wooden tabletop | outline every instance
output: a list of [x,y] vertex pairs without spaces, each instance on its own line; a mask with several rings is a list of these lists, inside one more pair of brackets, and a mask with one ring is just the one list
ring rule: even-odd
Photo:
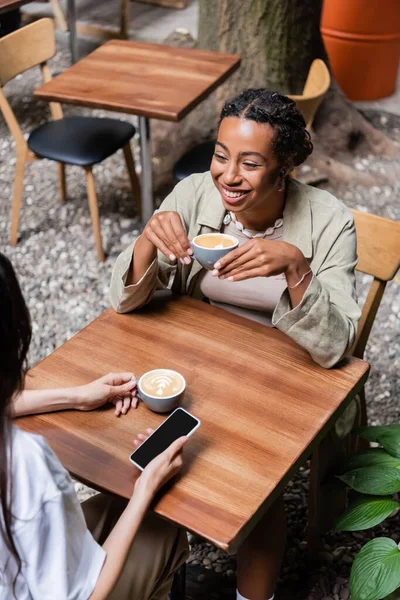
[[39,98],[133,114],[171,121],[179,121],[233,73],[240,66],[240,56],[230,54],[122,40],[112,40],[103,45],[49,82],[38,88],[34,94]]
[[[335,418],[366,380],[369,368],[366,362],[353,358],[345,359],[339,368],[326,370],[315,364],[306,352],[281,332],[186,297],[167,299],[160,297],[135,314],[119,315],[110,309],[31,370],[26,381],[29,389],[76,385],[87,382],[108,372],[134,371],[137,376],[153,368],[171,368],[183,374],[187,382],[187,392],[182,405],[201,420],[201,425],[185,447],[185,466],[179,479],[153,504],[156,512],[230,551],[236,548],[331,426]],[[138,471],[128,460],[135,435],[147,427],[156,427],[166,417],[154,413],[142,405],[119,418],[115,417],[111,407],[90,412],[67,411],[17,419],[23,429],[44,435],[67,469],[79,479],[97,488],[130,498]]]
[[33,0],[0,0],[0,14],[3,13],[7,12],[11,10],[15,10],[19,8],[19,7],[32,1]]

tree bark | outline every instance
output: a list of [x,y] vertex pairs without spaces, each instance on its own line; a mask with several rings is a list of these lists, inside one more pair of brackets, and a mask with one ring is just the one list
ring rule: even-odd
[[241,68],[218,91],[217,110],[230,97],[249,87],[265,87],[285,93],[301,94],[312,60],[317,57],[326,57],[319,29],[319,25],[322,7],[322,0],[243,0],[236,2],[232,0],[200,0],[198,47],[208,49],[240,54],[242,58]]

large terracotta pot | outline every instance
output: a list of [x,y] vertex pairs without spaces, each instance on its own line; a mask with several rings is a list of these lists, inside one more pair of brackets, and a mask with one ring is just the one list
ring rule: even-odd
[[321,31],[334,75],[346,95],[353,100],[373,100],[389,96],[395,91],[400,55],[400,0],[324,0],[321,23]]

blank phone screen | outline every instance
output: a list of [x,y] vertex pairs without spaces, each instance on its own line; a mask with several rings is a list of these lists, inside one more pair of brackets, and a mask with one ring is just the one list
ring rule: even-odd
[[199,421],[188,413],[181,409],[177,409],[170,417],[166,419],[162,425],[136,450],[132,454],[130,458],[143,469],[157,456],[165,450],[177,439],[182,436],[186,436],[198,425]]

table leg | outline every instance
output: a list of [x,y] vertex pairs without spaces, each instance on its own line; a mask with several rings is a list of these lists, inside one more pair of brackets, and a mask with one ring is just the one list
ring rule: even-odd
[[76,26],[76,9],[75,0],[68,0],[67,5],[67,17],[68,21],[69,37],[71,58],[71,62],[74,63],[78,60],[77,49]]
[[139,116],[139,123],[140,145],[141,164],[142,170],[141,178],[142,194],[142,217],[144,224],[148,221],[152,215],[154,210],[153,199],[152,170],[151,142],[150,131],[150,121],[147,117]]

